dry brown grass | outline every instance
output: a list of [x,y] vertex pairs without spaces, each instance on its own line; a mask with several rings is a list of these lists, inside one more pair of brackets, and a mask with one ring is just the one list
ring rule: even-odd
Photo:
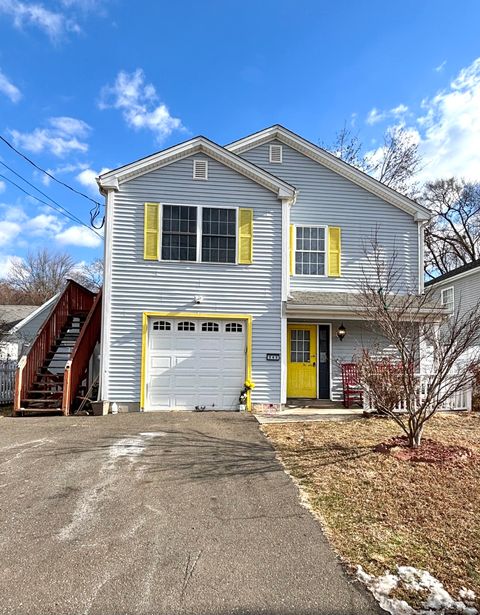
[[372,451],[375,445],[398,433],[398,427],[385,419],[366,419],[349,422],[326,422],[265,425],[264,431],[274,444],[288,471],[299,481],[313,508],[319,515],[334,547],[343,558],[352,565],[361,564],[368,573],[379,574],[398,565],[411,565],[425,569],[441,580],[449,591],[456,595],[462,585],[480,594],[480,417],[473,415],[444,415],[434,417],[427,426],[425,436],[450,444],[462,445],[474,449],[475,455],[471,459],[440,465],[400,461],[391,456]]

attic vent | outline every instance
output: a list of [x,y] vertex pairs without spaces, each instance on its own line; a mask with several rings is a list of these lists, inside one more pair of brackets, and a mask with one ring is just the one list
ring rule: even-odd
[[200,180],[208,180],[208,161],[201,159],[194,159],[193,170],[193,179]]
[[270,146],[270,163],[282,163],[282,145],[273,144],[271,145]]

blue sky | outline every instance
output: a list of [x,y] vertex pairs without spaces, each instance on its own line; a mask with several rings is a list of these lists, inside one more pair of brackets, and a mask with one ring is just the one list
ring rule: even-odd
[[[0,0],[0,133],[41,166],[52,171],[60,179],[100,200],[93,179],[101,169],[113,168],[201,133],[222,144],[278,122],[316,143],[332,141],[337,130],[346,122],[359,134],[367,149],[375,153],[385,129],[402,123],[418,141],[425,161],[424,177],[435,177],[455,174],[480,179],[480,48],[478,33],[480,6],[478,0],[452,2],[443,0],[390,2],[267,0],[151,2],[128,2],[124,0]],[[0,276],[6,273],[11,259],[39,246],[70,252],[77,261],[89,261],[102,254],[101,240],[87,229],[23,195],[18,189],[0,179]],[[0,159],[88,224],[91,203],[54,184],[0,143]],[[1,173],[15,179],[2,166]]]

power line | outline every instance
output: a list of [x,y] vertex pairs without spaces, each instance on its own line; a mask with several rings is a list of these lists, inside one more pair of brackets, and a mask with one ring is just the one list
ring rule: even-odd
[[12,173],[39,193],[53,203],[59,208],[65,212],[70,216],[72,220],[84,225],[83,221],[74,214],[60,204],[51,197],[29,181],[20,174],[10,167],[7,164],[0,160],[0,164],[6,168]]
[[0,134],[0,140],[2,141],[10,148],[30,164],[56,182],[61,185],[75,193],[87,199],[93,203],[97,206],[101,206],[102,204],[84,193],[78,190],[66,183],[58,179],[50,173],[41,167],[28,157],[16,148],[4,137]]
[[14,182],[14,181],[2,174],[0,174],[0,177],[13,185],[18,189],[28,196],[51,208],[72,221],[77,222],[97,235],[101,239],[103,240],[103,237],[93,229],[79,219],[75,217],[66,210],[67,214],[63,211],[58,209],[51,204],[33,195]]

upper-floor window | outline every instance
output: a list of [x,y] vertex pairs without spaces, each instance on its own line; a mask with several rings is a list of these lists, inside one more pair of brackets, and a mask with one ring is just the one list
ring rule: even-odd
[[162,215],[162,249],[161,254],[163,260],[194,261],[197,259],[197,208],[189,206],[168,205],[164,205]]
[[229,263],[234,263],[236,258],[236,210],[232,209],[224,209],[203,207],[202,210],[202,262]]
[[311,226],[295,226],[295,253],[294,251],[295,264],[294,271],[296,275],[304,275],[323,276],[326,272],[326,250],[325,227]]
[[181,261],[197,261],[209,263],[236,263],[237,227],[237,210],[233,208],[200,207],[180,205],[162,205],[162,216],[161,255],[162,260]]
[[442,306],[446,308],[449,312],[453,313],[454,309],[454,287],[449,287],[441,290],[441,302]]

